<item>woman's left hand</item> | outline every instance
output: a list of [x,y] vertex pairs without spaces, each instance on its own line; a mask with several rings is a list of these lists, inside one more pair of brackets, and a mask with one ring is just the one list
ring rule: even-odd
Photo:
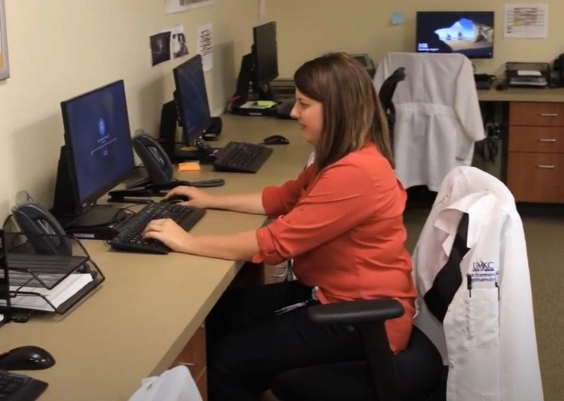
[[170,248],[172,251],[188,253],[189,248],[189,244],[193,237],[176,223],[171,219],[159,219],[155,220],[152,220],[146,227],[143,234],[143,238],[147,239],[151,238],[160,241]]

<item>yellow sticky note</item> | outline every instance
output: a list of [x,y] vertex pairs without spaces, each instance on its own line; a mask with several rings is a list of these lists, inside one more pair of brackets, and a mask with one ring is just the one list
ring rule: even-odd
[[190,146],[185,146],[179,149],[182,151],[197,151],[198,149],[196,147]]
[[276,103],[275,101],[267,100],[259,100],[255,103],[257,103],[257,106],[262,107],[271,107],[275,105],[276,105]]
[[200,171],[201,169],[200,164],[197,162],[184,162],[178,164],[178,172],[195,171]]

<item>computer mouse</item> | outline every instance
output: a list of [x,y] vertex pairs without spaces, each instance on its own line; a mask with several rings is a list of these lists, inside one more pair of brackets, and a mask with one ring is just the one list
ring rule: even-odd
[[267,145],[281,145],[290,144],[289,140],[285,137],[281,135],[273,135],[267,137],[263,139],[263,143]]
[[190,200],[190,198],[182,195],[175,195],[168,198],[164,198],[159,202],[176,203],[180,203],[185,202]]
[[55,365],[55,359],[49,352],[42,348],[37,346],[23,346],[12,349],[3,354],[0,354],[0,370],[41,370],[49,368]]

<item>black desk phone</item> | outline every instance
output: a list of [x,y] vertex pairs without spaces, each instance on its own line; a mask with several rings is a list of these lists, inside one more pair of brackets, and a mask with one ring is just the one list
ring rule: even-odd
[[138,130],[132,139],[133,148],[142,161],[146,169],[152,184],[164,184],[170,182],[173,178],[174,169],[170,159],[161,146],[156,140],[141,130]]
[[27,200],[18,204],[12,208],[13,215],[19,227],[27,238],[35,253],[41,255],[61,255],[68,256],[72,255],[72,251],[70,242],[66,235],[65,231],[57,220],[49,211],[31,200]]

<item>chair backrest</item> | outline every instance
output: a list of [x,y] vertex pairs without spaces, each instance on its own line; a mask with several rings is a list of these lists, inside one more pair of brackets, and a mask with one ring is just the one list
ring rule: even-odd
[[384,81],[378,93],[383,110],[386,115],[390,137],[391,141],[393,145],[393,134],[395,123],[395,108],[392,99],[398,83],[405,80],[405,67],[399,67]]
[[398,83],[405,80],[405,67],[399,67],[384,81],[378,93],[383,110],[387,113],[389,111],[393,111],[394,106],[393,105],[392,99]]

